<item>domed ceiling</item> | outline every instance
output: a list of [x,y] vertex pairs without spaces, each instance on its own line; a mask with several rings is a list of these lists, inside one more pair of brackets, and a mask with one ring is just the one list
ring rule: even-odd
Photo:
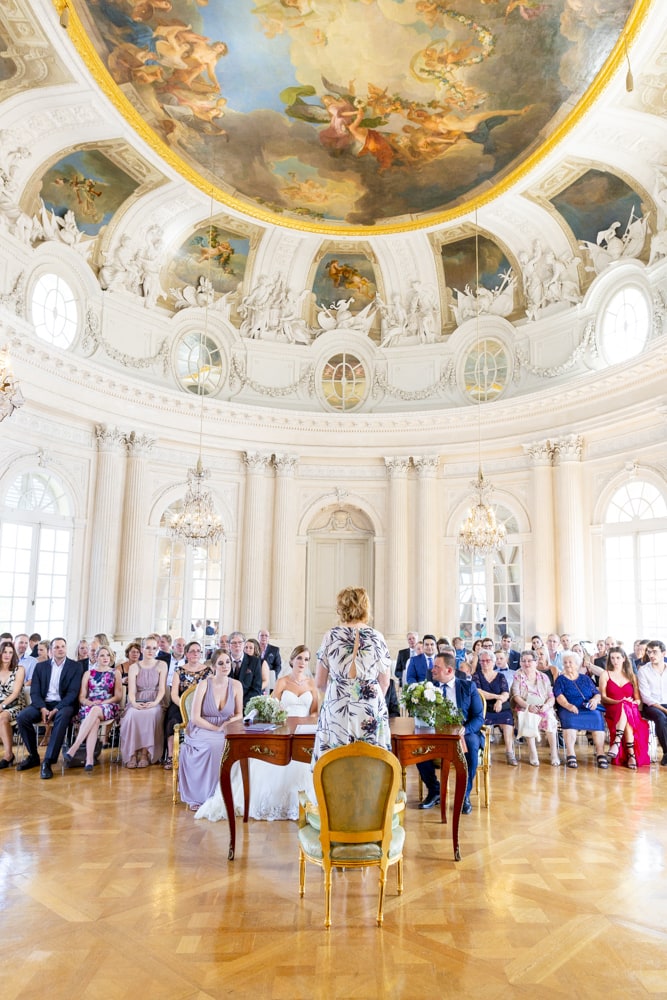
[[73,0],[70,32],[96,78],[136,130],[181,173],[235,210],[281,225],[339,234],[392,231],[435,225],[470,210],[472,204],[494,197],[543,156],[576,120],[620,60],[647,7],[645,0],[392,0],[102,0]]

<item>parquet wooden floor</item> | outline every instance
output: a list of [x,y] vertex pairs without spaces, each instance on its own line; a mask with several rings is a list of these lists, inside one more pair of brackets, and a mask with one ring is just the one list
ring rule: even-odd
[[383,929],[375,927],[376,873],[346,872],[333,878],[333,929],[324,930],[321,872],[308,865],[305,900],[298,899],[296,824],[287,822],[239,824],[236,861],[227,862],[228,824],[196,821],[184,806],[171,806],[171,776],[158,767],[129,773],[105,761],[90,777],[77,770],[44,782],[37,771],[0,773],[1,812],[0,897],[2,909],[0,987],[1,1000],[206,1000],[227,997],[265,1000],[439,1000],[443,998],[667,998],[667,769],[655,765],[636,774],[620,769],[598,771],[587,748],[581,748],[579,771],[551,768],[544,757],[540,768],[507,768],[501,746],[493,744],[490,810],[483,810],[473,795],[474,813],[461,819],[462,862],[453,862],[450,829],[437,823],[437,810],[416,810],[417,776],[410,772],[404,895],[395,896],[395,870],[390,873]]

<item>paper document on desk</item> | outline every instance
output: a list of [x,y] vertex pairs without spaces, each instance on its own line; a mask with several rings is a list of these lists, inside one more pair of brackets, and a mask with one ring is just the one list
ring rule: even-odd
[[315,734],[317,731],[317,724],[299,724],[294,731],[295,735],[306,735]]
[[249,725],[246,724],[245,727],[247,731],[256,732],[263,732],[272,731],[279,728],[276,724],[268,723],[253,723]]

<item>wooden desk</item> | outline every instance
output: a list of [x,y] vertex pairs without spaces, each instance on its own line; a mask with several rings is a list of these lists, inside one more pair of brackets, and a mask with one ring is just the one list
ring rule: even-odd
[[456,779],[453,812],[452,834],[454,858],[457,862],[461,859],[459,843],[459,823],[467,782],[468,771],[461,740],[464,730],[459,726],[448,726],[437,732],[420,729],[415,730],[414,719],[406,717],[390,719],[392,739],[392,750],[398,758],[403,770],[403,788],[406,789],[406,766],[420,762],[436,759],[442,760],[440,808],[442,823],[446,823],[447,789],[450,764],[454,765]]
[[286,765],[292,760],[310,763],[314,742],[315,734],[297,735],[293,731],[300,725],[317,725],[317,715],[307,717],[289,717],[283,726],[271,731],[257,732],[239,722],[228,725],[226,742],[221,762],[220,779],[221,790],[228,818],[230,837],[228,859],[232,861],[235,855],[236,823],[231,785],[231,769],[236,760],[240,762],[244,791],[244,824],[248,821],[250,790],[248,760],[252,758],[278,765]]
[[[304,718],[290,717],[283,726],[268,732],[253,731],[239,722],[230,724],[227,729],[227,739],[221,762],[220,786],[228,818],[230,837],[228,860],[234,860],[236,840],[236,822],[231,784],[231,769],[236,760],[240,762],[244,788],[244,822],[248,821],[250,790],[248,760],[252,758],[278,765],[285,765],[292,759],[304,762],[310,762],[314,743],[314,734],[296,735],[294,731],[300,724],[317,724],[317,715]],[[467,766],[461,745],[462,727],[454,726],[437,733],[420,730],[415,731],[413,718],[395,718],[390,720],[393,751],[403,767],[403,784],[405,790],[406,766],[431,759],[442,759],[441,788],[441,821],[446,824],[447,781],[450,765],[454,765],[456,776],[452,836],[455,861],[461,860],[458,837],[460,816],[467,780]]]

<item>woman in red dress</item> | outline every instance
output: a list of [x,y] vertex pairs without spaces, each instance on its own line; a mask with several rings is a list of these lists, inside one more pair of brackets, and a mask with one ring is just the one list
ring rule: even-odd
[[628,657],[621,647],[615,646],[609,650],[606,669],[600,676],[599,687],[610,737],[610,747],[608,755],[612,763],[619,766],[625,763],[631,771],[651,763],[648,748],[649,730],[647,721],[640,716],[640,699],[637,681]]

